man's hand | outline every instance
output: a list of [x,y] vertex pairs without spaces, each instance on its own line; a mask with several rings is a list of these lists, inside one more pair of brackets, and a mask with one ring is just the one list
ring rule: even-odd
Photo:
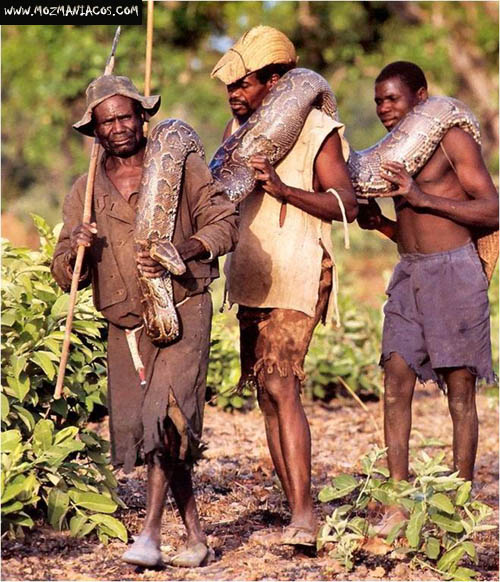
[[71,255],[73,259],[76,258],[79,246],[89,247],[93,244],[95,236],[97,233],[96,223],[95,222],[91,223],[83,223],[78,226],[74,228],[70,236]]
[[136,261],[139,272],[144,276],[148,278],[156,278],[162,276],[167,270],[158,262],[151,258],[149,251],[144,250],[136,252]]
[[372,199],[368,199],[368,204],[359,203],[358,209],[357,222],[362,229],[373,230],[381,228],[383,220],[382,213],[380,208],[376,201]]
[[280,200],[286,200],[286,187],[281,180],[267,158],[263,155],[259,154],[255,154],[250,158],[249,163],[255,170],[255,177],[261,184],[265,192]]
[[414,180],[409,174],[403,164],[396,162],[386,162],[381,165],[382,170],[380,174],[381,176],[392,184],[396,186],[396,190],[392,192],[395,195],[399,195],[405,198],[410,205],[417,208],[422,204],[425,195],[418,187]]

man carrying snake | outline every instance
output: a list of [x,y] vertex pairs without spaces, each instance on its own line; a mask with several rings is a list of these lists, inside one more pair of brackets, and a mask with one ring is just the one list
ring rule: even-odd
[[[362,228],[378,230],[397,243],[401,257],[387,289],[381,360],[385,373],[384,426],[390,476],[396,480],[408,480],[408,456],[411,421],[411,405],[416,380],[433,380],[446,392],[453,426],[453,454],[455,470],[466,480],[472,480],[478,439],[478,422],[475,399],[476,382],[480,379],[494,381],[491,359],[488,293],[488,282],[472,240],[474,227],[498,227],[498,195],[483,160],[479,146],[470,135],[460,128],[452,127],[446,134],[427,164],[412,178],[401,163],[390,162],[383,165],[382,177],[394,185],[396,222],[385,217],[374,200],[360,207],[358,222]],[[419,103],[428,99],[427,84],[423,71],[413,63],[399,61],[387,65],[375,80],[376,113],[389,132]],[[405,519],[405,512],[397,507],[390,507],[379,525],[379,534],[386,535],[395,524]]]
[[[321,319],[324,323],[336,310],[336,276],[331,239],[331,221],[342,220],[342,205],[348,221],[353,221],[357,213],[357,204],[345,165],[348,147],[343,138],[344,126],[316,108],[312,109],[303,123],[301,132],[292,149],[274,168],[263,155],[253,155],[249,162],[255,170],[258,187],[240,203],[239,243],[226,263],[229,303],[239,305],[242,382],[250,381],[256,385],[259,404],[264,416],[266,434],[272,460],[291,510],[291,522],[283,531],[255,532],[253,540],[267,544],[315,545],[316,524],[311,493],[311,443],[309,425],[300,399],[301,385],[304,379],[303,365],[314,328]],[[254,113],[283,74],[295,67],[297,60],[294,46],[286,36],[274,28],[260,25],[246,33],[217,63],[211,74],[226,84],[229,103],[233,117],[225,128],[224,139],[231,135]],[[280,111],[273,111],[271,117],[279,116]]]
[[156,345],[148,338],[142,325],[142,307],[137,275],[138,269],[143,277],[157,278],[164,272],[164,267],[152,259],[146,251],[136,254],[134,246],[134,225],[146,143],[142,124],[159,110],[160,96],[142,97],[127,77],[107,75],[94,80],[87,89],[87,107],[82,119],[73,126],[82,134],[98,138],[104,152],[99,160],[95,180],[91,223],[82,224],[83,204],[86,176],[79,177],[64,201],[64,223],[53,258],[52,272],[59,285],[66,290],[70,287],[78,245],[86,246],[81,286],[92,284],[95,305],[108,322],[108,402],[113,463],[128,472],[134,467],[142,450],[148,470],[146,512],[143,529],[133,545],[123,555],[123,561],[148,568],[161,565],[161,521],[168,485],[171,490],[187,532],[186,547],[170,560],[173,565],[191,567],[205,563],[212,556],[198,517],[192,485],[192,465],[201,452],[201,437],[210,337],[212,306],[208,286],[218,275],[217,257],[231,250],[237,240],[237,225],[234,207],[215,184],[200,154],[192,153],[185,158],[177,214],[172,242],[186,265],[186,274],[172,278],[174,297],[181,329],[180,338],[167,346]]

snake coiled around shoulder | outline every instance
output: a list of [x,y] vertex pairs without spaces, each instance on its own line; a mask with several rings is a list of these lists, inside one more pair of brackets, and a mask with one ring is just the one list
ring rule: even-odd
[[170,343],[179,336],[179,322],[174,302],[171,275],[182,275],[187,269],[172,242],[181,190],[184,167],[187,156],[191,153],[197,153],[204,159],[204,148],[196,132],[187,124],[177,119],[166,119],[156,125],[148,138],[140,187],[134,235],[136,249],[149,251],[150,256],[164,266],[166,270],[160,277],[150,278],[138,272],[138,278],[143,304],[143,320],[146,332],[153,341],[160,343]]

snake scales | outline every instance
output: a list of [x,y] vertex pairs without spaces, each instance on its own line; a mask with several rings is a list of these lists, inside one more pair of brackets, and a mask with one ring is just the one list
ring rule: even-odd
[[144,159],[144,165],[139,192],[139,197],[134,234],[136,247],[141,250],[148,250],[151,256],[167,269],[161,277],[149,278],[139,273],[138,279],[143,301],[143,322],[148,335],[154,342],[165,343],[174,341],[179,333],[179,323],[174,303],[171,275],[182,275],[187,269],[172,243],[185,161],[189,154],[195,152],[204,158],[204,150],[198,135],[188,124],[176,119],[167,119],[158,123],[149,136]]
[[[338,120],[336,99],[327,81],[315,72],[297,67],[284,75],[265,98],[257,112],[219,147],[209,165],[212,175],[222,184],[229,199],[237,204],[253,191],[255,184],[254,170],[248,165],[248,159],[255,153],[265,154],[273,165],[280,161],[293,146],[299,135],[306,117],[313,107],[319,108],[332,118]],[[135,236],[138,245],[149,250],[151,255],[175,275],[183,274],[185,266],[171,243],[175,222],[184,162],[188,154],[193,151],[203,154],[203,148],[194,130],[180,120],[167,120],[157,124],[148,140],[141,186]],[[359,197],[392,196],[391,185],[380,177],[380,165],[385,161],[395,160],[403,162],[411,175],[417,173],[428,161],[448,129],[456,125],[469,133],[480,143],[479,125],[469,108],[458,100],[446,97],[432,97],[417,106],[388,134],[372,147],[361,151],[350,150],[348,169],[355,191]],[[165,342],[173,341],[179,333],[179,325],[173,301],[171,276],[167,273],[161,277],[152,279],[138,275],[144,301],[144,321],[147,333],[154,341]],[[481,256],[481,245],[491,245],[492,234],[477,240],[478,249]]]

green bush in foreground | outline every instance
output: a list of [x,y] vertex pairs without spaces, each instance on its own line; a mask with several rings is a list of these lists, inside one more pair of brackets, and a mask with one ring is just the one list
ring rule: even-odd
[[395,545],[391,557],[408,555],[411,565],[427,568],[448,580],[472,580],[477,572],[461,564],[466,557],[477,564],[477,551],[471,537],[480,532],[495,529],[496,526],[481,523],[492,514],[492,509],[483,503],[471,500],[471,482],[457,477],[458,472],[450,474],[449,468],[441,464],[445,455],[441,452],[432,459],[423,451],[413,465],[415,476],[413,483],[405,481],[395,482],[389,479],[387,468],[376,466],[385,454],[385,449],[375,448],[361,460],[362,469],[360,478],[347,474],[337,475],[330,484],[320,491],[319,500],[323,502],[341,500],[345,503],[336,507],[320,530],[317,543],[318,549],[334,544],[329,556],[341,563],[346,570],[353,569],[355,556],[361,549],[366,539],[376,535],[367,518],[368,504],[401,505],[407,509],[409,517],[394,526],[385,539],[385,543]]
[[111,515],[119,505],[124,506],[116,493],[117,482],[109,466],[108,443],[86,428],[88,418],[95,405],[105,405],[106,375],[104,337],[106,325],[92,307],[91,290],[80,291],[74,321],[71,350],[66,373],[64,398],[53,400],[56,373],[60,357],[69,296],[61,292],[51,276],[49,266],[55,243],[55,236],[40,217],[33,217],[41,238],[41,245],[38,251],[12,247],[8,241],[2,241],[2,373],[1,418],[2,423],[1,500],[2,529],[9,535],[23,535],[23,528],[33,528],[35,519],[44,519],[57,530],[69,529],[73,535],[80,537],[95,531],[103,543],[113,536],[126,541],[127,533],[123,524]]

